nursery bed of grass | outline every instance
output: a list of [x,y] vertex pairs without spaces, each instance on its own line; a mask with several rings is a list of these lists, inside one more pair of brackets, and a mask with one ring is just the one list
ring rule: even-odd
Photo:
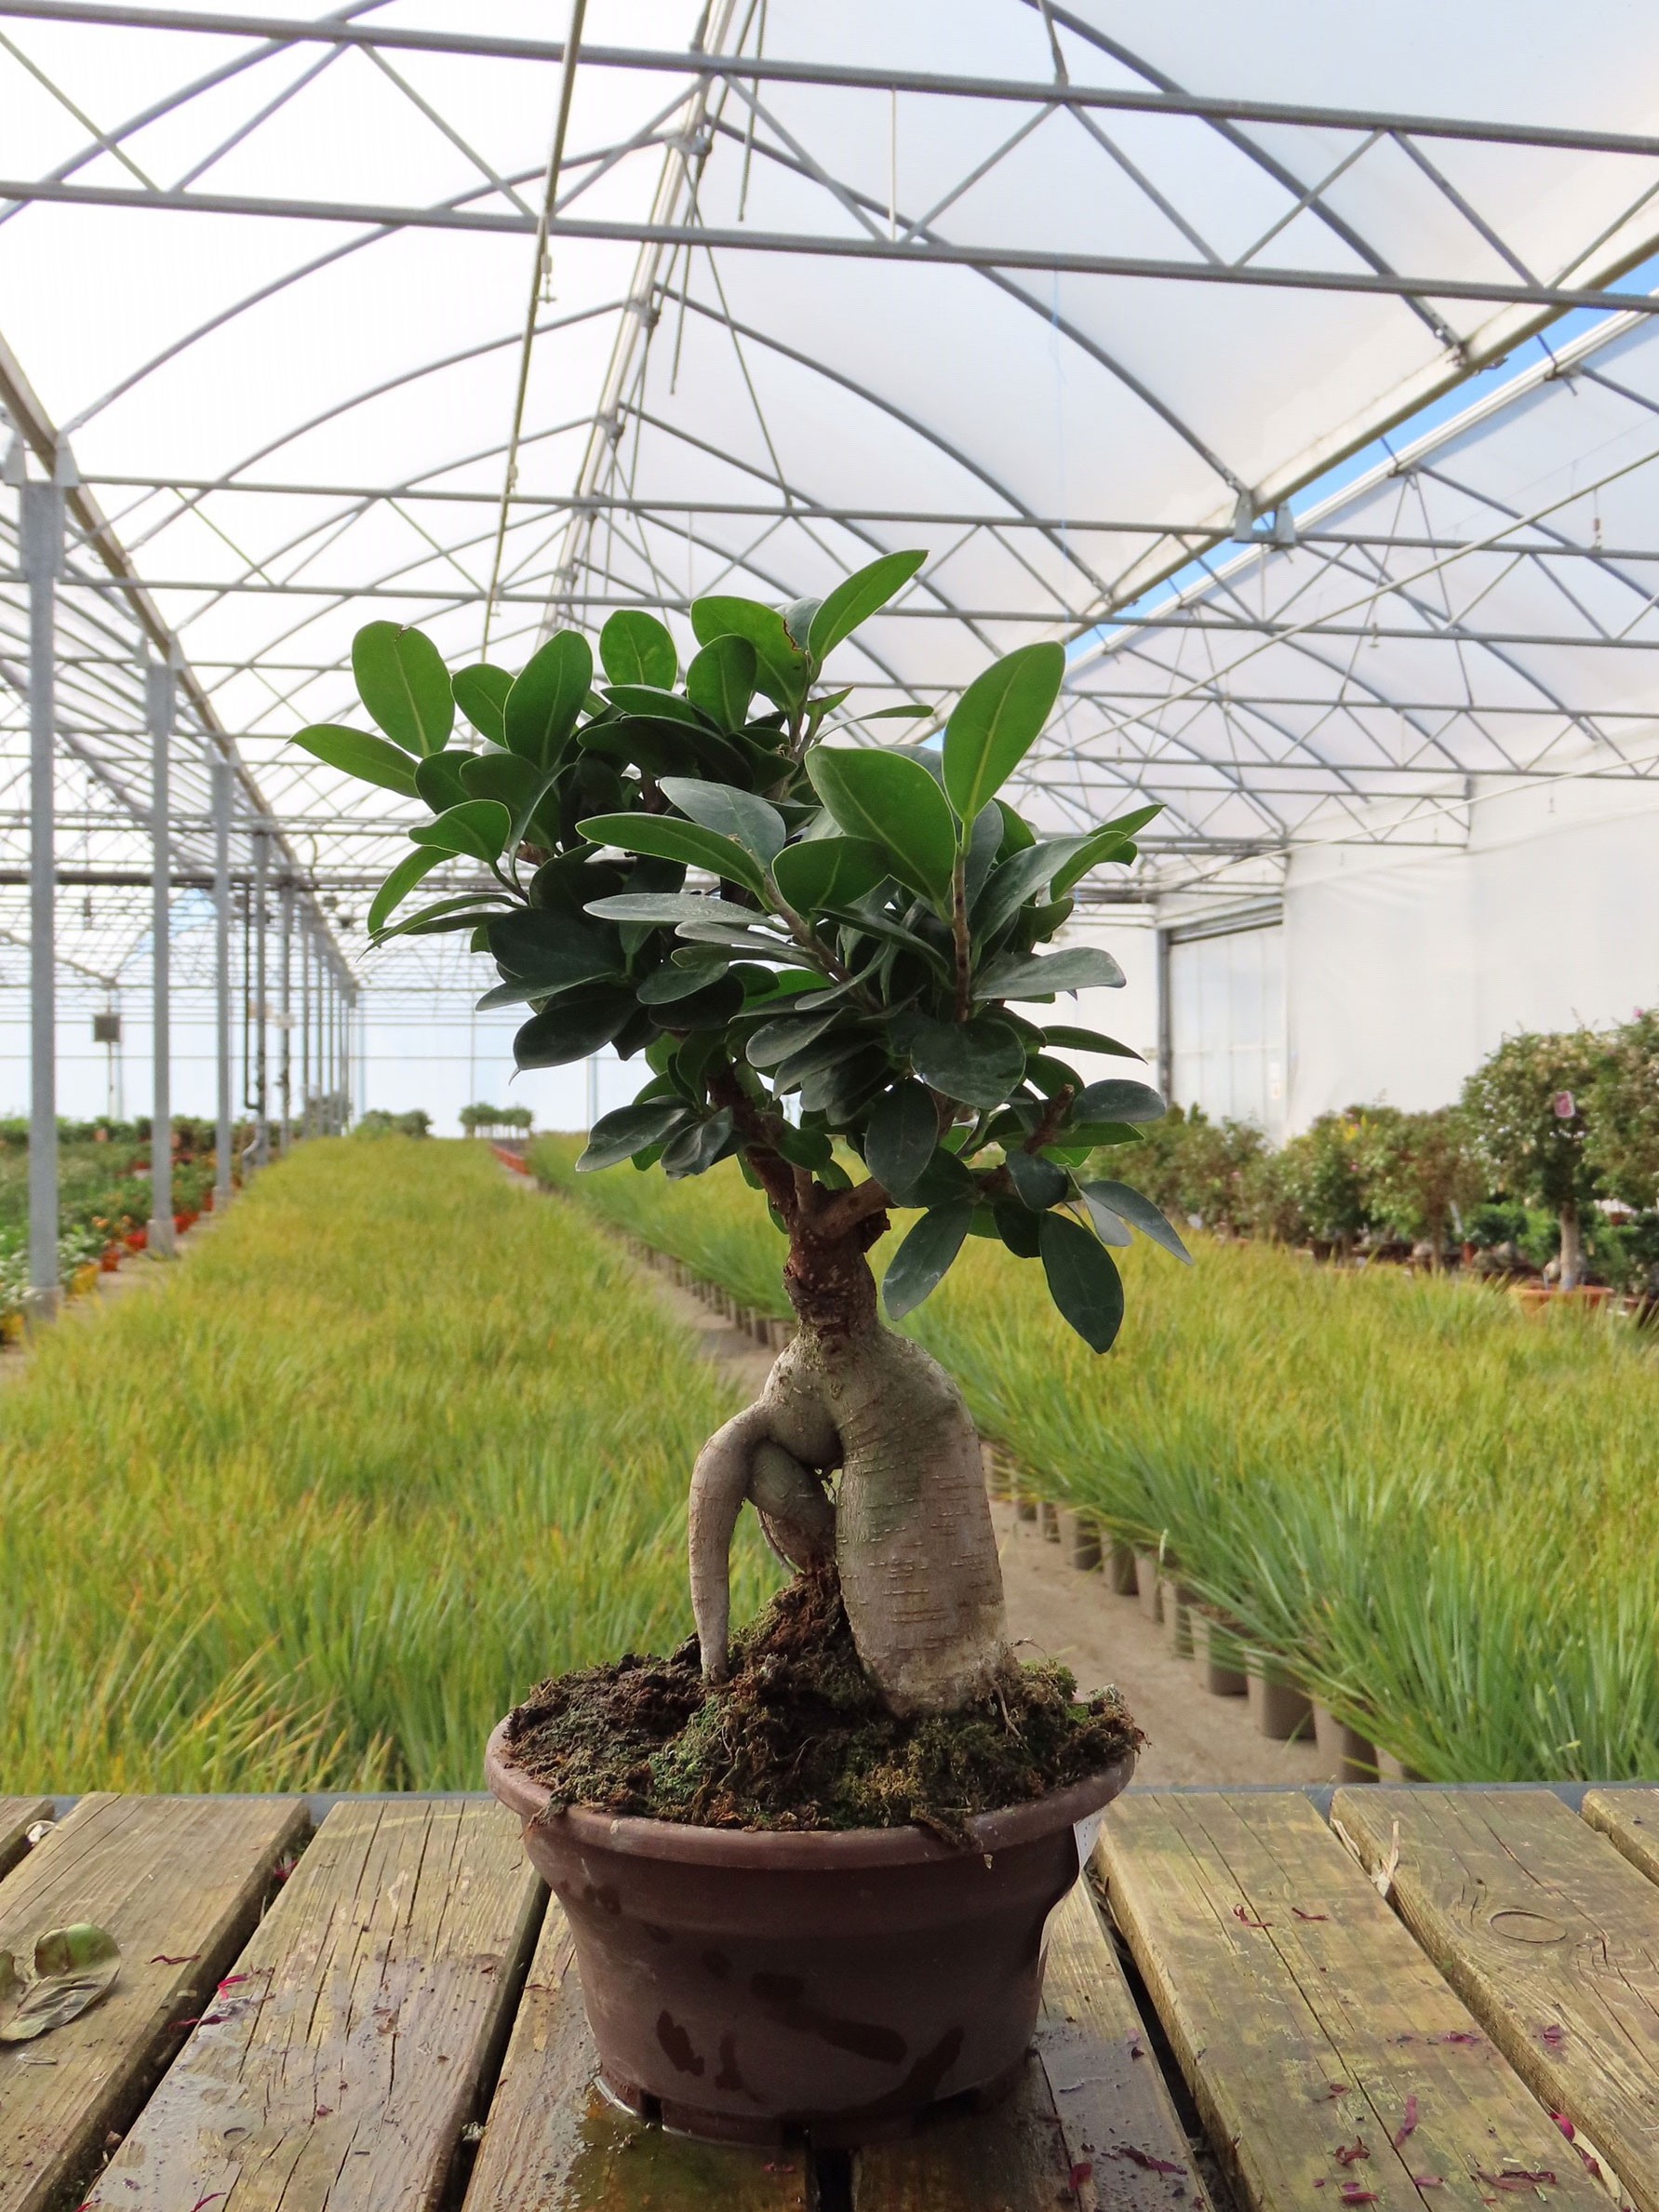
[[[1092,1508],[1121,1533],[1169,1546],[1188,1582],[1242,1621],[1260,1648],[1289,1657],[1308,1688],[1435,1780],[1659,1776],[1659,1347],[1618,1318],[1566,1312],[1532,1319],[1492,1290],[1394,1272],[1327,1269],[1270,1246],[1196,1240],[1192,1270],[1141,1243],[1123,1255],[1129,1315],[1115,1350],[1097,1360],[1052,1312],[1036,1267],[977,1240],[910,1325],[960,1379],[982,1428],[1010,1443],[1047,1495]],[[625,1167],[575,1182],[582,1200],[765,1307],[749,1284],[782,1265],[783,1241],[733,1167],[676,1186]]]
[[[47,1333],[0,1400],[0,1790],[479,1787],[483,1741],[494,1722],[545,1674],[638,1649],[668,1650],[690,1629],[684,1564],[685,1491],[695,1453],[736,1400],[598,1230],[511,1186],[485,1146],[392,1138],[372,1146],[314,1139],[259,1179],[161,1293]],[[778,1579],[751,1535],[734,1557],[736,1617],[752,1613]]]

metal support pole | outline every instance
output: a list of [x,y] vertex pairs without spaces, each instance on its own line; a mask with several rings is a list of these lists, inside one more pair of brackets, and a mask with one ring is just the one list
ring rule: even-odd
[[1170,931],[1160,928],[1156,932],[1157,1039],[1158,1087],[1166,1100],[1172,1100],[1173,1070],[1173,1029],[1171,990],[1171,943]]
[[340,1005],[341,1044],[341,1126],[342,1134],[349,1129],[352,1119],[352,1088],[355,1077],[352,1032],[353,999],[349,985],[342,975]]
[[216,746],[211,753],[211,797],[214,846],[216,1073],[216,1206],[224,1207],[232,1197],[234,1126],[232,1080],[231,988],[231,910],[230,842],[234,772],[228,759]]
[[151,1173],[152,1205],[147,1235],[150,1252],[170,1257],[175,1251],[171,1137],[170,1049],[169,752],[175,708],[174,673],[169,666],[148,662],[144,670],[146,716],[152,755],[153,950],[153,1074]]
[[57,484],[24,483],[20,486],[21,564],[30,593],[31,1015],[32,1076],[29,1179],[31,1289],[40,1307],[50,1310],[59,1294],[59,1185],[56,1098],[55,947],[55,583],[63,571],[63,492]]
[[291,1085],[292,1065],[292,943],[294,910],[294,890],[291,880],[285,879],[280,890],[281,942],[281,997],[279,1062],[280,1151],[286,1157],[292,1144],[292,1105]]
[[326,944],[320,947],[318,1023],[319,1103],[321,1133],[327,1135],[333,1133],[332,998],[334,985],[333,966]]
[[311,923],[308,916],[301,917],[300,942],[301,1132],[302,1137],[313,1134],[312,1106],[312,1069]]
[[262,823],[255,830],[254,931],[255,934],[255,1166],[263,1168],[270,1160],[267,1033],[267,908],[269,861],[269,836]]

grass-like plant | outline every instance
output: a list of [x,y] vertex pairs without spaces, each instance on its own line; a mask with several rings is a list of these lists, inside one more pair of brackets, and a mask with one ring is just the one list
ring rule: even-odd
[[[601,684],[581,634],[555,635],[516,677],[484,664],[451,675],[420,633],[374,623],[355,641],[357,689],[381,734],[320,725],[298,742],[338,767],[426,801],[434,813],[369,908],[376,932],[469,930],[502,977],[480,1003],[528,1005],[515,1048],[521,1069],[568,1063],[608,1046],[643,1061],[639,1095],[594,1128],[582,1168],[636,1160],[684,1178],[734,1156],[763,1192],[789,1242],[785,1279],[801,1326],[760,1398],[707,1443],[691,1476],[689,1577],[705,1674],[722,1680],[729,1652],[728,1549],[743,1502],[753,1502],[779,1552],[799,1567],[833,1558],[861,1663],[895,1713],[954,1711],[996,1688],[1009,1667],[1001,1581],[973,1425],[957,1386],[916,1344],[883,1326],[868,1255],[898,1202],[922,1209],[885,1270],[884,1304],[894,1320],[921,1305],[974,1232],[1040,1259],[1050,1296],[1095,1352],[1109,1347],[1123,1318],[1122,1281],[1109,1251],[1140,1228],[1180,1250],[1159,1210],[1115,1178],[1090,1179],[1083,1163],[1164,1110],[1157,1092],[1130,1079],[1087,1084],[1064,1055],[1126,1049],[1063,1020],[1034,1022],[1013,1007],[1124,979],[1105,951],[1083,945],[1046,954],[1089,870],[1131,862],[1148,807],[1084,835],[1043,839],[999,794],[1047,722],[1064,672],[1058,643],[1017,650],[976,677],[948,715],[939,752],[823,742],[849,692],[819,682],[833,652],[913,578],[923,555],[888,555],[815,599],[780,610],[735,597],[703,598],[690,611],[700,649],[683,674],[671,633],[645,611],[612,615],[600,637]],[[458,857],[483,869],[482,886],[393,918],[427,872]],[[481,751],[452,744],[457,704],[484,742]]]
[[[0,1455],[0,1785],[11,1790],[475,1788],[482,1737],[507,1704],[542,1671],[680,1642],[690,1627],[682,1570],[686,1461],[737,1401],[606,1238],[571,1210],[550,1235],[546,1203],[511,1186],[485,1147],[387,1137],[373,1145],[315,1139],[264,1173],[156,1294],[136,1294],[45,1334],[7,1389]],[[756,1537],[741,1545],[733,1570],[740,1602],[757,1607],[777,1578]]]

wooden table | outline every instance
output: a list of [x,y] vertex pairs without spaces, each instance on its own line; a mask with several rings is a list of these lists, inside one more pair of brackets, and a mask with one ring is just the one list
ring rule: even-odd
[[1135,2212],[1458,2209],[1522,2198],[1595,2212],[1659,2212],[1659,1790],[1590,1791],[1576,1810],[1549,1790],[1341,1789],[1329,1803],[1297,1792],[1130,1792],[1109,1814],[1088,1888],[1075,1890],[1052,1929],[1044,2016],[1022,2083],[996,2112],[941,2114],[910,2138],[848,2155],[796,2145],[767,2154],[685,2141],[614,2111],[598,2094],[566,1923],[524,1863],[514,1822],[487,1799],[395,1797],[338,1801],[316,1826],[301,1800],[87,1796],[52,1822],[49,1802],[0,1797],[0,1948],[21,1950],[46,1925],[92,1918],[117,1936],[124,1965],[107,2000],[33,2044],[0,2047],[0,2212],[1028,2212],[1062,2205]]

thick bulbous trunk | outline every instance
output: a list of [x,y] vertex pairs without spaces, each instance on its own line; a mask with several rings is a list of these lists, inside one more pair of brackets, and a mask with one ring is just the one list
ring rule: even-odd
[[952,1711],[991,1690],[1009,1663],[1001,1576],[977,1435],[956,1384],[922,1347],[882,1326],[862,1240],[850,1237],[831,1247],[796,1240],[785,1277],[799,1317],[799,1334],[777,1361],[760,1398],[710,1440],[694,1469],[690,1508],[690,1587],[706,1677],[722,1680],[729,1652],[729,1547],[743,1503],[754,1503],[775,1550],[796,1566],[834,1557],[859,1657],[893,1711],[902,1714]]

